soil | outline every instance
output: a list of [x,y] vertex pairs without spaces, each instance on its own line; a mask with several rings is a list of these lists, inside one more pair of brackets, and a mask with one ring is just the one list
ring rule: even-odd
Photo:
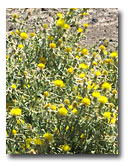
[[[104,40],[106,39],[110,41],[110,45],[111,49],[114,49],[118,44],[118,9],[116,8],[90,8],[88,12],[88,16],[86,16],[86,19],[85,19],[89,26],[88,25],[88,30],[86,34],[86,36],[84,40],[85,45],[90,48],[91,47],[96,44],[98,45],[103,44]],[[36,21],[37,23],[38,21],[38,16],[42,16],[42,21],[45,23],[50,23],[53,21],[51,15],[51,11],[55,12],[53,13],[64,12],[65,10],[65,8],[56,8],[52,9],[48,8],[34,8],[36,9],[30,8],[26,8],[22,9],[18,8],[8,8],[6,11],[6,30],[7,32],[11,31],[15,29],[12,24],[11,25],[10,19],[14,13],[19,13],[20,16],[21,12],[25,17],[28,15],[29,12],[30,15],[28,19],[28,25],[29,23],[32,28],[33,23],[34,25]]]

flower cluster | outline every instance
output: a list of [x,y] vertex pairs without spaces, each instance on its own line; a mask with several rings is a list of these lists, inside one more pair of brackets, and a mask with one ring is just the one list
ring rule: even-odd
[[109,39],[108,42],[108,46],[99,43],[90,48],[89,46],[84,43],[84,39],[89,26],[87,19],[89,12],[89,8],[70,8],[56,14],[53,9],[49,9],[52,17],[53,22],[46,24],[46,21],[39,17],[37,18],[38,23],[32,26],[28,25],[30,13],[25,18],[22,14],[24,9],[19,9],[18,14],[13,14],[10,23],[17,28],[10,33],[7,33],[6,76],[7,113],[6,124],[7,148],[7,153],[10,154],[91,154],[114,154],[118,153],[118,51],[116,45],[113,49],[109,47]]

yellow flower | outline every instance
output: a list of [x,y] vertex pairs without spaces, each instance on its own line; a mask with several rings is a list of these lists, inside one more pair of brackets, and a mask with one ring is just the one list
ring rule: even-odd
[[63,47],[63,43],[61,43],[60,46],[61,49]]
[[106,104],[108,102],[108,98],[104,96],[100,96],[98,99],[99,102],[103,104]]
[[110,64],[112,61],[112,59],[105,59],[105,63]]
[[45,105],[45,108],[49,108],[47,107],[51,106],[51,103],[49,103]]
[[41,57],[40,60],[44,65],[46,63],[46,59],[43,57]]
[[42,144],[42,140],[41,139],[37,137],[37,139],[36,137],[33,141],[35,145],[41,145]]
[[66,47],[65,50],[67,53],[71,52],[73,50],[69,47]]
[[29,38],[28,37],[27,33],[23,32],[21,34],[20,32],[20,37],[25,40],[25,39]]
[[59,107],[59,108],[63,108],[64,106],[64,104],[60,104]]
[[11,87],[13,88],[11,89],[16,89],[16,85],[14,84],[13,83]]
[[28,75],[28,72],[26,71],[24,71],[24,75]]
[[51,36],[48,36],[48,40],[53,40],[53,36],[49,35]]
[[6,59],[10,58],[9,57],[9,55],[6,55]]
[[78,9],[76,8],[71,8],[71,10],[75,10],[74,11]]
[[18,125],[24,124],[26,122],[22,119],[18,119],[17,122]]
[[46,91],[43,93],[45,97],[49,96],[49,93]]
[[94,58],[97,54],[97,52],[93,52],[93,56]]
[[79,51],[81,50],[79,46],[74,50]]
[[70,25],[68,24],[64,24],[64,29],[70,29]]
[[17,19],[19,17],[18,14],[14,13],[13,16],[14,19]]
[[100,64],[103,65],[103,61],[101,59]]
[[50,43],[49,46],[51,48],[56,48],[56,44],[54,43]]
[[58,39],[58,42],[61,43],[62,43],[62,39]]
[[24,47],[22,44],[19,44],[18,47],[20,49]]
[[111,103],[109,104],[110,108],[113,108],[115,106],[113,105],[115,104]]
[[54,83],[55,86],[60,87],[65,87],[65,85],[62,80],[55,80]]
[[12,31],[9,33],[12,35],[14,35],[14,32]]
[[74,69],[72,68],[74,67],[69,67],[71,68],[68,68],[67,72],[70,73],[72,73]]
[[116,89],[115,88],[112,92],[112,94],[117,94],[118,93]]
[[39,62],[38,67],[41,69],[45,68],[45,64],[41,63],[40,64]]
[[58,112],[60,115],[65,116],[69,113],[68,112],[66,108],[64,107],[63,107],[59,109]]
[[61,18],[57,20],[57,26],[62,27],[64,26],[65,22],[64,18]]
[[116,118],[116,115],[114,111],[113,113],[113,117]]
[[27,85],[23,84],[23,88],[26,88],[26,86]]
[[83,26],[86,28],[88,27],[88,24],[86,23],[85,22]]
[[105,75],[109,74],[108,73],[105,69],[102,73]]
[[90,70],[93,74],[94,72],[94,68],[91,68]]
[[47,24],[43,24],[43,28],[47,29],[48,27],[48,25]]
[[75,57],[77,59],[81,59],[81,56],[80,58],[77,54]]
[[68,131],[69,127],[68,125],[66,128],[66,131]]
[[22,62],[22,58],[17,59],[21,62]]
[[15,103],[17,103],[19,102],[15,99],[11,100]]
[[82,133],[80,136],[81,139],[85,139],[85,135]]
[[30,33],[30,36],[33,37],[35,36],[35,33]]
[[93,61],[92,64],[93,66],[97,66],[97,62]]
[[117,123],[116,122],[116,119],[114,118],[112,118],[110,123],[113,124]]
[[80,33],[84,31],[83,30],[82,28],[78,28],[78,30],[76,30]]
[[96,84],[93,88],[93,89],[97,89],[98,87]]
[[108,119],[108,124],[110,122],[111,116],[111,112],[104,112],[103,115],[104,119]]
[[93,97],[97,97],[96,98],[100,96],[100,93],[98,91],[94,91],[92,94]]
[[78,87],[77,86],[73,86],[75,87],[71,90],[75,91]]
[[11,109],[10,113],[15,116],[17,116],[21,115],[21,111],[22,113],[21,109],[17,108],[12,108],[14,109]]
[[77,114],[78,113],[77,109],[74,108],[72,111],[73,114]]
[[88,14],[86,11],[84,14],[83,12],[84,16],[85,16],[89,15]]
[[20,32],[17,28],[16,32],[19,36]]
[[116,108],[118,112],[118,105]]
[[85,73],[81,73],[80,75],[79,73],[79,78],[84,78],[85,77]]
[[79,68],[82,69],[88,69],[88,65],[87,65],[83,63],[81,63],[80,65],[79,63]]
[[30,130],[32,130],[32,126],[29,122],[27,125],[27,128]]
[[104,51],[104,54],[107,55],[109,53],[106,51]]
[[102,89],[112,90],[111,89],[111,84],[107,83],[109,82],[104,82],[102,85]]
[[83,97],[78,95],[77,98],[79,99],[83,99],[81,98]]
[[71,150],[70,146],[66,144],[61,146],[60,146],[63,151],[67,151],[66,152]]
[[97,76],[101,76],[101,72],[100,71],[96,71],[95,74]]
[[29,150],[30,146],[31,142],[32,142],[32,137],[31,139],[30,137],[26,139],[26,146]]
[[116,52],[112,52],[110,55],[110,57],[114,58],[118,56],[118,53]]
[[57,15],[60,19],[61,18],[63,17],[62,13],[57,13]]
[[110,119],[111,117],[111,112],[104,112],[103,115],[104,118],[106,118]]
[[44,134],[43,137],[44,138],[48,141],[51,142],[53,139],[53,135],[52,134],[47,132],[47,133]]
[[54,105],[52,105],[51,108],[52,110],[56,110],[56,106]]
[[70,103],[69,99],[65,99],[64,102],[65,104],[69,104]]
[[86,11],[85,13],[81,13],[81,16],[87,16],[88,14]]
[[[30,146],[30,143],[26,143],[26,146],[29,150]],[[23,143],[23,148],[25,146]]]
[[90,99],[85,97],[84,99],[83,97],[82,103],[86,105],[90,105],[91,103]]
[[18,134],[17,133],[17,132],[14,128],[12,131],[13,136],[14,135]]
[[72,107],[74,106],[70,105],[68,107],[70,110],[74,108]]
[[31,143],[32,141],[32,137],[31,139],[30,137],[26,139],[26,143]]
[[88,89],[93,89],[91,88],[96,89],[99,87],[94,83],[93,84],[90,80],[88,83]]
[[85,47],[81,52],[82,55],[87,55],[88,53],[88,51]]
[[55,127],[54,130],[54,134],[58,134],[59,131],[57,127]]
[[99,45],[101,46],[99,48],[103,51],[107,50],[105,49],[107,48],[103,45]]

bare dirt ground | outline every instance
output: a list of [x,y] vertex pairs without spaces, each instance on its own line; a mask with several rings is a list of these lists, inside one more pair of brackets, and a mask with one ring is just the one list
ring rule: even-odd
[[[108,39],[110,42],[110,46],[113,50],[115,45],[118,45],[118,9],[116,8],[90,8],[89,12],[88,10],[88,15],[85,20],[88,22],[89,26],[88,25],[88,30],[86,34],[85,41],[84,41],[87,47],[91,47],[96,44],[99,45],[106,39]],[[32,27],[33,24],[38,23],[38,19],[37,21],[38,16],[43,17],[43,19],[44,23],[48,23],[52,22],[51,14],[51,9],[47,8],[40,8],[36,9],[30,8],[19,9],[13,8],[8,8],[6,11],[6,24],[7,26],[6,31],[8,32],[13,30],[16,28],[10,23],[10,19],[13,13],[21,13],[25,16],[27,16],[30,11],[31,15],[28,19],[28,24]],[[54,8],[52,11],[55,13],[59,12],[63,12],[66,10],[63,8]]]

